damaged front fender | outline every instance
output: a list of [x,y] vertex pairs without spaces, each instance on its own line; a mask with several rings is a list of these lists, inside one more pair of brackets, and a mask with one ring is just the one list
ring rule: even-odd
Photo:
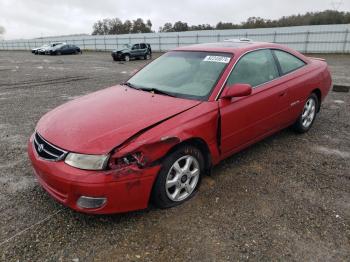
[[136,137],[134,137],[120,147],[115,148],[111,154],[110,169],[127,171],[128,172],[133,172],[137,169],[141,169],[159,164],[161,159],[170,152],[177,145],[187,141],[199,141],[204,145],[209,155],[206,159],[209,163],[205,163],[209,166],[216,163],[219,158],[219,146],[217,136],[219,121],[219,114],[216,102],[211,103],[207,102],[175,116],[147,130]]
[[182,141],[177,137],[163,137],[157,141],[150,141],[146,143],[139,145],[135,143],[135,147],[126,147],[122,149],[117,151],[111,155],[110,166],[108,166],[112,169],[120,169],[124,170],[124,167],[128,169],[134,169],[129,172],[135,171],[135,169],[149,166],[157,160],[164,156],[169,150]]

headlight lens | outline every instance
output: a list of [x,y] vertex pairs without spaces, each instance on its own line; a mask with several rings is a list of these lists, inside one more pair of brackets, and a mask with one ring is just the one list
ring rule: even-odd
[[89,170],[104,170],[108,162],[109,156],[110,155],[90,155],[84,154],[70,153],[66,156],[65,161],[65,163],[71,166],[82,169]]

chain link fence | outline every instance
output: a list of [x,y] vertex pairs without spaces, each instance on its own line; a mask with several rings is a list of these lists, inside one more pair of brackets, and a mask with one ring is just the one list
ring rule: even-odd
[[82,50],[109,51],[120,48],[126,44],[132,44],[142,42],[150,43],[154,51],[165,51],[173,49],[179,46],[212,42],[219,42],[228,39],[248,38],[254,41],[272,42],[286,45],[294,49],[304,53],[350,53],[350,24],[345,25],[332,25],[310,26],[275,28],[251,29],[194,31],[174,33],[158,33],[96,36],[86,35],[63,37],[55,37],[25,40],[14,40],[0,41],[0,50],[28,50],[48,43],[57,42],[64,42],[79,46]]

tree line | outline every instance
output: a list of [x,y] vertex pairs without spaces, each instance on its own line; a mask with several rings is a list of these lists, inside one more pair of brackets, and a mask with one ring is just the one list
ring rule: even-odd
[[105,18],[107,19],[99,20],[95,23],[94,22],[92,35],[96,35],[117,34],[140,33],[148,33],[152,32],[151,28],[152,24],[150,20],[148,19],[145,23],[142,17],[132,21],[126,19],[123,23],[119,18]]
[[[173,24],[168,22],[159,28],[158,32],[176,32],[189,31],[221,29],[244,29],[257,28],[280,27],[310,25],[335,24],[345,24],[350,23],[350,12],[343,12],[331,10],[327,10],[320,12],[307,12],[306,14],[302,14],[286,16],[274,20],[261,18],[262,17],[251,17],[239,24],[228,22],[218,22],[215,26],[208,24],[189,25],[188,22],[178,21]],[[92,35],[118,34],[139,33],[148,33],[152,32],[152,23],[149,19],[145,21],[141,18],[131,21],[126,19],[123,23],[119,18],[108,18],[94,22]]]

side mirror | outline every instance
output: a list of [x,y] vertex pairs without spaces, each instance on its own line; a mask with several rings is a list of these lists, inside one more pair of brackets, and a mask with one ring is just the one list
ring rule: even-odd
[[235,97],[241,97],[250,95],[252,92],[252,86],[249,84],[237,83],[230,86],[226,87],[222,95],[221,94],[221,98],[224,98],[229,99]]

